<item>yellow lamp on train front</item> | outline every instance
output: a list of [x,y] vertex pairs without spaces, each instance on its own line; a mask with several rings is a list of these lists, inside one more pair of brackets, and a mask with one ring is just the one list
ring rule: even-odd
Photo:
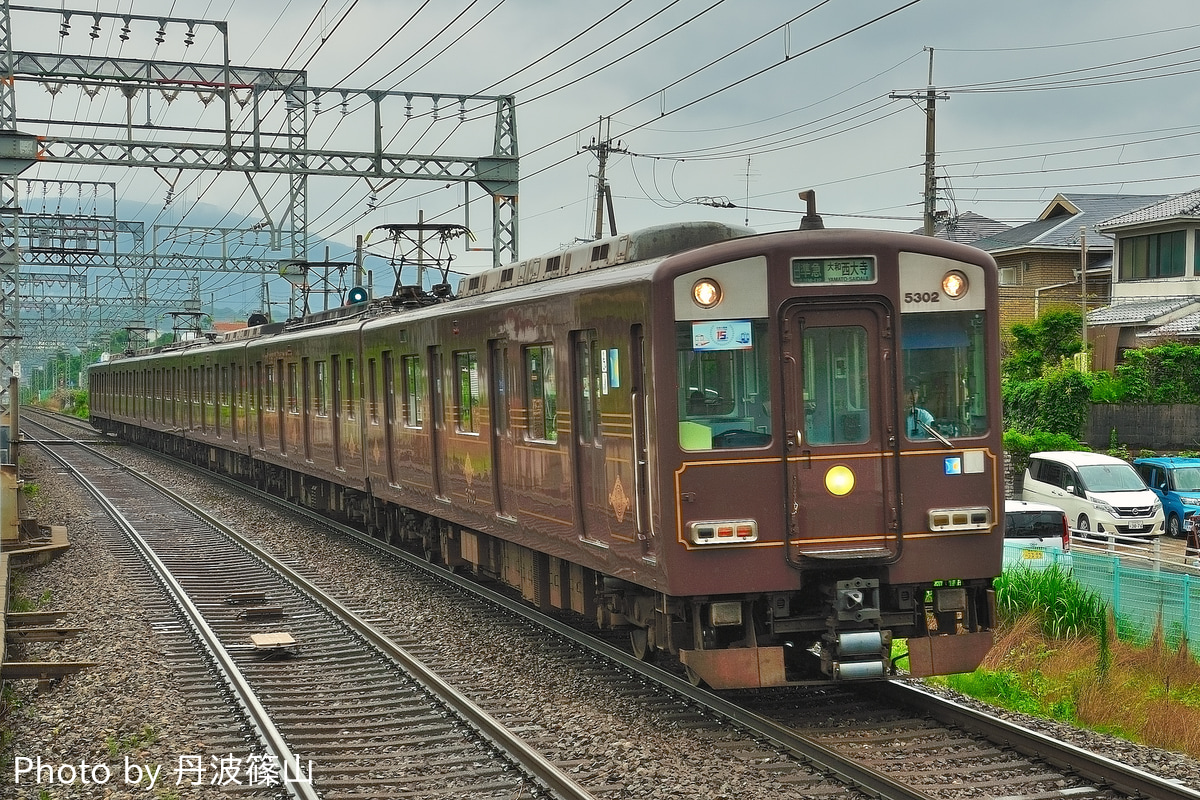
[[844,496],[853,490],[855,482],[854,472],[845,466],[839,465],[833,467],[826,473],[825,480],[825,486],[830,493],[836,496]]

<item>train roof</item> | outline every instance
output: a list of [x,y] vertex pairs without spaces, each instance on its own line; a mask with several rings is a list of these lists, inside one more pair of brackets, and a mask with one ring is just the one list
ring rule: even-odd
[[[481,296],[501,291],[593,272],[603,268],[642,265],[650,272],[656,264],[668,256],[716,243],[754,235],[755,231],[746,227],[711,221],[699,221],[659,225],[586,243],[488,270],[462,279],[455,300],[468,300],[466,306],[492,300]],[[348,323],[357,325],[392,321],[397,312],[408,312],[415,319],[430,313],[438,313],[448,298],[398,296],[376,299],[369,302],[340,307],[286,322],[253,326],[222,334],[208,333],[195,338],[111,356],[111,360],[179,353],[195,348],[213,348],[244,345],[262,339],[301,335],[315,328],[326,328]],[[530,287],[523,295],[540,293],[541,287]],[[506,299],[518,299],[506,292]],[[579,289],[576,279],[571,289]]]
[[699,221],[659,225],[578,245],[488,270],[464,278],[459,282],[458,297],[469,297],[527,284],[573,275],[622,264],[659,258],[722,241],[752,235],[756,232],[749,228],[712,221]]

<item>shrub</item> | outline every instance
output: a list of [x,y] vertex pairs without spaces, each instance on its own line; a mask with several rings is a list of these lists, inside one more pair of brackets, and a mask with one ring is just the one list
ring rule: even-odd
[[1009,429],[1003,435],[1003,448],[1010,457],[1013,474],[1019,476],[1024,474],[1030,454],[1035,452],[1064,450],[1071,451],[1086,451],[1091,449],[1085,444],[1081,444],[1075,437],[1066,434],[1037,431],[1026,433]]
[[1086,589],[1071,577],[1070,572],[1056,565],[1043,570],[1033,570],[1021,567],[1005,570],[995,582],[997,607],[1004,623],[1011,624],[1025,614],[1034,615],[1040,622],[1043,633],[1052,638],[1060,639],[1102,635],[1106,629],[1107,607],[1097,594]]

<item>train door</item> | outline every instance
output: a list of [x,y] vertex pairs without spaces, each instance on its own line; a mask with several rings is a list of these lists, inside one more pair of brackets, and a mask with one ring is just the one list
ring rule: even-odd
[[233,381],[232,389],[231,416],[230,426],[231,438],[235,442],[245,435],[244,429],[246,425],[244,421],[239,426],[239,418],[244,413],[246,406],[246,400],[244,394],[245,378],[243,365],[237,363],[231,367],[231,374]]
[[572,331],[572,417],[573,421],[572,456],[575,470],[576,502],[583,539],[600,541],[607,530],[607,521],[605,453],[603,445],[599,404],[601,364],[602,353],[598,349],[595,329]]
[[342,469],[341,434],[341,429],[343,413],[342,404],[342,385],[341,358],[335,354],[330,355],[330,372],[332,380],[331,390],[332,394],[329,412],[331,416],[332,432],[333,464],[335,469]]
[[301,359],[301,395],[299,407],[302,436],[303,453],[306,461],[312,461],[311,438],[312,415],[313,399],[311,381],[310,359],[306,357]]
[[[214,367],[217,382],[216,399],[216,435],[220,439],[223,430],[227,430],[232,440],[232,419],[234,411],[232,396],[230,389],[230,371],[228,366]],[[229,420],[229,425],[222,425],[225,419]]]
[[630,373],[631,381],[630,394],[633,422],[634,492],[634,510],[638,537],[648,555],[656,551],[656,544],[653,538],[650,524],[649,437],[647,423],[649,412],[647,405],[647,381],[643,325],[637,323],[631,327],[630,354]]
[[442,475],[442,461],[445,445],[446,428],[444,410],[444,398],[442,372],[442,355],[439,347],[431,346],[428,350],[428,378],[430,409],[431,474],[433,485],[433,491],[436,498],[446,500],[443,488]]
[[261,361],[257,361],[253,367],[252,375],[255,411],[255,418],[257,427],[258,445],[260,450],[265,450],[264,407],[265,397],[263,387],[263,365]]
[[894,354],[890,336],[893,326],[890,313],[880,304],[857,301],[853,304],[803,303],[784,308],[782,322],[783,399],[787,449],[787,558],[890,558],[898,555],[898,506],[896,470],[897,433],[894,428],[894,402],[888,388],[895,386]]
[[[398,423],[397,415],[395,367],[392,351],[384,351],[382,355],[383,385],[383,402],[384,418],[383,422],[386,472],[388,483],[392,485],[397,485],[395,462],[395,427]],[[372,383],[374,380],[374,370],[373,365],[371,369]],[[375,391],[373,387],[372,392],[372,403],[374,403]]]
[[491,446],[493,491],[495,514],[506,519],[513,519],[513,510],[505,489],[506,483],[506,465],[513,463],[515,443],[512,438],[509,423],[508,343],[504,338],[489,342],[489,404],[491,420]]
[[288,382],[285,388],[284,360],[280,359],[276,361],[277,389],[277,399],[276,403],[279,444],[279,451],[281,455],[287,455],[287,421],[292,413],[290,406],[294,393],[291,382],[294,378],[295,364],[288,364]]

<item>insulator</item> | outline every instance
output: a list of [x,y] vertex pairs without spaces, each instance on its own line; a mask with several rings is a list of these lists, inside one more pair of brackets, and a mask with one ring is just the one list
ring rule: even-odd
[[91,30],[89,34],[90,38],[95,39],[99,38],[101,29],[99,17],[95,17],[93,25],[91,26]]
[[69,35],[70,26],[70,14],[64,12],[63,18],[60,24],[60,32],[59,30],[60,37],[65,37]]

